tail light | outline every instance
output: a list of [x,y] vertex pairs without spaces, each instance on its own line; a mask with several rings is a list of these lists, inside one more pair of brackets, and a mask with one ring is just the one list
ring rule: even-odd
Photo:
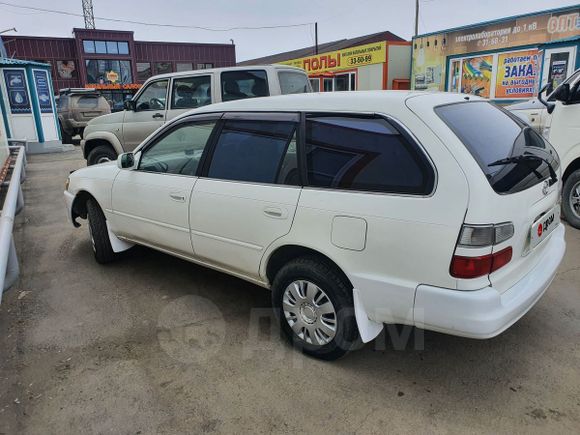
[[508,264],[511,260],[513,255],[513,250],[511,246],[496,253],[483,256],[471,257],[459,256],[455,255],[452,260],[450,271],[451,275],[456,278],[466,279],[470,279],[488,275]]
[[[479,256],[466,256],[454,255],[451,263],[450,272],[453,277],[464,279],[471,279],[489,275],[507,264],[511,261],[513,254],[513,250],[511,246],[496,253]],[[461,231],[457,245],[458,247],[467,248],[479,248],[492,247],[508,240],[514,235],[514,227],[512,222],[492,225],[474,225],[464,224]]]

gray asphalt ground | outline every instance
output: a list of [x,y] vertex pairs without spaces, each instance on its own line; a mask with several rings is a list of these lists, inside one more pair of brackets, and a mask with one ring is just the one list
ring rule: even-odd
[[[30,157],[25,188],[26,207],[16,220],[15,235],[22,268],[20,282],[4,295],[0,311],[0,434],[47,434],[112,433],[116,434],[235,433],[552,433],[580,433],[580,231],[567,228],[568,252],[548,293],[520,322],[496,339],[477,341],[415,330],[394,330],[341,360],[330,363],[314,360],[295,352],[270,330],[268,291],[239,280],[145,248],[137,248],[115,263],[102,267],[93,260],[86,225],[77,230],[66,223],[62,192],[68,171],[85,165],[78,152]],[[400,346],[406,332],[412,332],[406,346]]]

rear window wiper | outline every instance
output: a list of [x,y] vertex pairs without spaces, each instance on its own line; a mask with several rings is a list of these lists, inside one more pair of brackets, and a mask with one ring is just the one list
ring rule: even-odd
[[[558,180],[557,175],[550,161],[542,157],[534,155],[520,155],[497,160],[487,165],[490,167],[515,163],[519,163],[529,161],[541,161],[547,164],[550,175],[551,181],[550,185],[555,184]],[[535,169],[534,172],[540,179],[542,177]]]

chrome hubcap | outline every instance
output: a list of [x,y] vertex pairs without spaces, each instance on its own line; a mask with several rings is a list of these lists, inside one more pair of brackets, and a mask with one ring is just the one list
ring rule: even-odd
[[571,208],[574,213],[577,217],[580,217],[580,182],[579,182],[574,186],[573,186],[569,200],[570,202]]
[[284,292],[282,306],[285,318],[288,324],[297,336],[304,341],[309,344],[322,346],[332,341],[336,334],[337,315],[334,306],[324,291],[313,283],[305,280],[297,280],[288,285]]

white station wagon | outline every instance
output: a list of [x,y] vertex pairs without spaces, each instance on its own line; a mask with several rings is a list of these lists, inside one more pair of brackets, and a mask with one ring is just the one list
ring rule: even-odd
[[79,169],[70,175],[65,192],[68,214],[75,226],[79,217],[88,219],[95,260],[104,264],[134,244],[144,245],[236,276],[272,290],[272,302],[286,336],[306,353],[325,359],[337,359],[361,341],[372,341],[387,323],[404,324],[460,336],[483,338],[495,337],[523,316],[541,297],[553,279],[565,252],[564,227],[560,222],[560,171],[558,154],[539,135],[513,115],[477,97],[453,94],[374,91],[283,96],[223,103],[192,111],[160,128],[133,152],[120,155],[118,161]]

